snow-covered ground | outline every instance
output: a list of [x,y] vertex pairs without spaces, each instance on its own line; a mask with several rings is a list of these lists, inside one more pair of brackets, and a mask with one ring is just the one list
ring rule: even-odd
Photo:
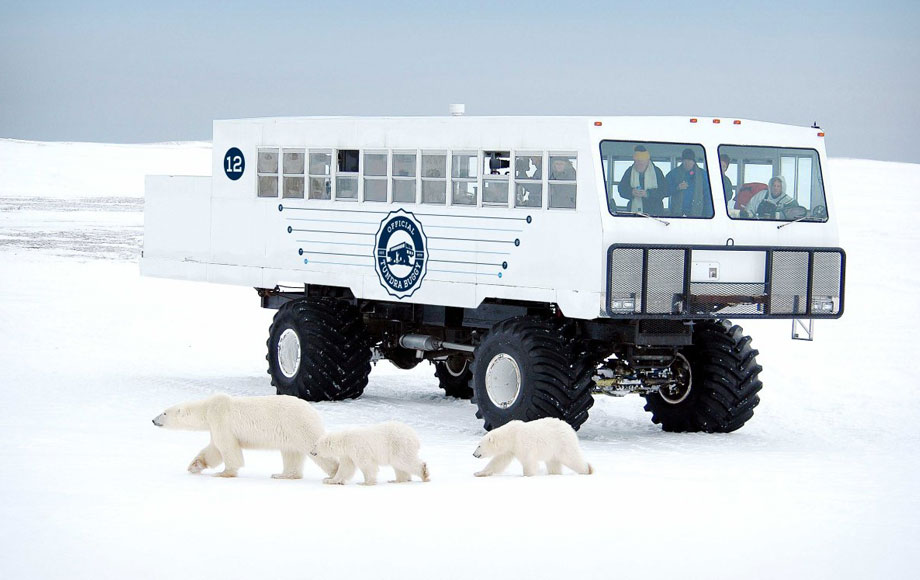
[[[920,166],[839,159],[830,161],[830,189],[837,198],[843,247],[848,251],[847,312],[841,320],[818,322],[815,343],[792,342],[786,321],[748,321],[744,326],[761,352],[763,400],[748,426],[730,435],[667,434],[652,425],[638,397],[598,400],[579,436],[596,475],[522,478],[517,463],[504,476],[481,480],[471,476],[483,463],[470,455],[483,432],[470,402],[442,398],[430,365],[402,372],[384,362],[374,368],[366,394],[357,400],[316,405],[330,429],[395,418],[418,430],[433,480],[425,484],[332,487],[321,485],[319,470],[308,463],[304,481],[271,480],[281,463],[277,452],[246,452],[246,466],[236,480],[189,475],[184,467],[207,441],[207,434],[157,430],[149,421],[165,407],[217,391],[240,395],[271,394],[264,356],[271,311],[262,310],[252,289],[142,278],[136,264],[143,218],[134,172],[209,173],[209,160],[201,144],[144,146],[63,145],[0,141],[0,472],[0,578],[336,578],[361,576],[379,578],[660,578],[909,578],[920,563],[920,465],[920,392],[912,363],[920,313],[917,269]],[[94,180],[85,167],[100,167],[114,150],[132,170]],[[76,182],[44,172],[47,149],[74,172]]]

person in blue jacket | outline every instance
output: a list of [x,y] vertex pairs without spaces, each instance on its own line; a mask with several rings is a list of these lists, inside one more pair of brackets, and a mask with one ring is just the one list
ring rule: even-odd
[[708,176],[705,171],[697,165],[695,155],[692,149],[687,148],[682,151],[680,164],[668,173],[667,178],[670,214],[676,217],[712,217],[713,209]]

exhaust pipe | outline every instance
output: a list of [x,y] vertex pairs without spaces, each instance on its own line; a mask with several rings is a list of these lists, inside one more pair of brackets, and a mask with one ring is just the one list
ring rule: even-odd
[[472,353],[475,349],[473,346],[443,341],[430,335],[412,334],[401,335],[398,342],[401,347],[412,350],[429,351],[433,351],[445,349]]

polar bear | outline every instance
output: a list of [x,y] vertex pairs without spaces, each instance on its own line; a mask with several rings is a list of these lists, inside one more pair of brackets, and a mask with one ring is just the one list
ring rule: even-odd
[[[244,463],[241,449],[273,449],[282,451],[283,471],[271,477],[281,479],[302,479],[304,459],[317,440],[325,433],[320,415],[306,401],[287,395],[247,397],[232,397],[225,394],[218,394],[205,399],[188,402],[171,407],[153,419],[153,425],[170,429],[210,431],[211,440],[208,446],[201,450],[188,467],[190,473],[200,473],[203,469],[224,464],[224,470],[216,475],[222,477],[235,477]],[[334,474],[338,466],[334,461],[322,458],[312,458],[329,475]]]
[[476,458],[493,457],[484,469],[474,474],[478,477],[490,476],[502,472],[515,457],[523,466],[524,476],[536,475],[539,461],[545,462],[549,474],[558,475],[562,473],[560,466],[564,465],[581,474],[592,474],[594,468],[583,459],[575,431],[567,422],[554,418],[545,418],[525,423],[519,420],[515,420],[493,430],[483,437],[473,454]]
[[324,479],[324,484],[344,484],[353,476],[356,467],[362,471],[364,478],[364,485],[375,485],[378,471],[380,465],[391,465],[394,469],[397,483],[408,482],[413,474],[426,482],[430,480],[427,464],[420,460],[418,454],[420,443],[416,433],[407,425],[397,422],[387,422],[369,426],[327,434],[317,441],[311,453],[314,458],[334,459],[338,464],[338,469],[334,476]]

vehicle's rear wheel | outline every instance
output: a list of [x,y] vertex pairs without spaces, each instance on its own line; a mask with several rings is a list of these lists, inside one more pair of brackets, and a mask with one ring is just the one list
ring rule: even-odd
[[587,418],[589,408],[593,405],[591,373],[578,371],[581,365],[572,363],[576,351],[557,322],[529,317],[517,317],[497,323],[485,336],[475,350],[472,368],[473,403],[478,406],[477,417],[483,420],[485,429],[490,430],[513,420],[528,421],[545,417],[555,417],[566,421],[577,430]]
[[653,422],[662,426],[664,431],[726,433],[740,429],[753,415],[753,410],[759,402],[758,392],[763,388],[758,373],[763,369],[756,361],[757,350],[751,347],[751,338],[743,334],[742,328],[727,321],[704,321],[696,324],[693,335],[693,345],[682,350],[675,364],[674,374],[679,377],[677,386],[666,391],[645,395],[646,401],[645,410],[651,412]]
[[444,390],[446,395],[461,399],[471,399],[473,395],[473,390],[470,384],[472,377],[470,359],[459,356],[452,356],[443,361],[435,362],[435,375],[439,380],[439,386]]
[[322,297],[294,300],[282,306],[275,315],[269,331],[268,348],[268,370],[278,394],[291,395],[310,401],[340,400],[359,397],[368,383],[371,353],[365,327],[359,312],[350,304],[331,298]]

